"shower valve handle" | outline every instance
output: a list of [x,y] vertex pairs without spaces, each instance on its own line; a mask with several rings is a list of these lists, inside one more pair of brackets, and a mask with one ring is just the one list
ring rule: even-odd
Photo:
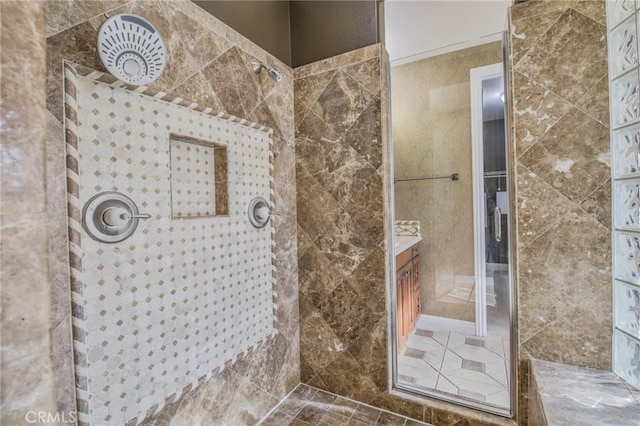
[[152,217],[151,216],[150,214],[143,213],[139,213],[141,214],[136,214],[132,215],[132,218],[144,219],[148,219]]

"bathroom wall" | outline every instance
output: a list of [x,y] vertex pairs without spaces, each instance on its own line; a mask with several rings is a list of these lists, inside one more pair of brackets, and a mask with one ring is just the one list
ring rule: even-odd
[[301,1],[290,1],[291,33],[291,50],[292,66],[297,67],[381,42],[383,30],[379,26],[384,21],[379,19],[379,14],[381,9],[379,0],[368,0],[316,1],[303,0]]
[[[521,398],[526,396],[529,357],[579,366],[610,369],[612,328],[611,283],[610,167],[607,59],[604,1],[547,2],[526,2],[510,8],[510,58],[512,143],[516,225],[515,229],[518,309],[519,359]],[[527,407],[524,399],[520,407]]]
[[386,360],[378,354],[386,349],[385,265],[383,219],[383,171],[381,116],[381,77],[382,58],[379,44],[295,69],[296,163],[301,332],[301,362],[303,382],[363,401],[369,402],[385,389],[387,380]]
[[395,211],[397,220],[417,220],[421,222],[422,246],[420,264],[421,269],[422,313],[475,322],[475,300],[472,294],[474,269],[473,202],[471,132],[470,68],[502,62],[502,49],[500,41],[397,66],[391,68],[394,161],[396,178],[427,176],[446,176],[458,172],[460,181],[434,180],[395,183]]
[[2,234],[0,272],[2,279],[1,291],[0,332],[2,339],[0,366],[2,373],[0,381],[1,407],[0,423],[10,425],[23,424],[28,411],[55,412],[54,385],[50,357],[49,313],[50,283],[48,263],[45,179],[45,135],[46,119],[44,89],[45,68],[43,58],[45,53],[44,32],[44,6],[42,2],[2,1],[0,5],[1,26],[0,53],[2,103],[0,113],[2,124],[0,130],[1,148],[0,225]]
[[383,180],[390,175],[388,81],[388,56],[381,45],[374,45],[294,69],[297,185],[298,258],[300,290],[300,320],[301,378],[304,383],[391,411],[433,424],[455,424],[466,421],[476,425],[505,424],[498,417],[434,400],[420,402],[395,396],[388,391],[388,321],[387,290],[390,276],[385,238],[390,237],[391,224],[383,222],[391,216],[390,182]]
[[[69,339],[69,285],[65,219],[65,163],[63,146],[62,107],[62,59],[101,70],[95,50],[96,30],[105,19],[102,13],[114,14],[124,12],[139,14],[154,24],[163,36],[168,50],[169,61],[160,79],[149,87],[167,93],[169,97],[178,97],[273,128],[275,205],[279,214],[274,221],[277,252],[275,259],[278,303],[276,311],[278,335],[240,361],[228,367],[220,374],[189,389],[177,401],[168,401],[164,409],[146,421],[149,425],[190,422],[240,424],[251,424],[261,417],[299,382],[299,367],[297,257],[295,225],[296,213],[294,170],[293,81],[288,67],[220,21],[189,1],[123,2],[48,2],[46,12],[48,137],[47,142],[47,193],[50,230],[50,255],[52,286],[50,327],[55,342],[53,350],[58,405],[59,409],[71,409],[74,405],[71,346]],[[269,64],[277,64],[285,73],[285,78],[277,84],[263,73],[257,76],[251,72],[249,62],[253,56]]]
[[206,0],[193,2],[266,50],[287,64],[291,66],[291,39],[290,32],[289,1],[276,0],[244,1],[216,1]]

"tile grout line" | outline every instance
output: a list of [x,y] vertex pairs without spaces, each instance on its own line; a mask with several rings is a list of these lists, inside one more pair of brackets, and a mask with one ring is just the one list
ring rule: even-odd
[[278,411],[277,409],[278,409],[283,405],[285,401],[287,401],[295,390],[303,384],[300,382],[287,394],[270,410],[260,419],[258,421],[255,425],[255,426],[259,426],[260,425],[271,415]]
[[[406,420],[410,420],[419,422],[428,425],[430,424],[396,413],[392,412],[388,410],[376,407],[367,403],[362,402],[355,400],[351,398],[336,394],[335,393],[304,384],[306,386],[317,390],[318,391],[327,393],[335,396],[353,402],[357,404],[356,408],[361,405],[383,412],[396,416],[403,418]],[[352,415],[350,419],[354,416]],[[355,408],[353,411],[355,412]]]

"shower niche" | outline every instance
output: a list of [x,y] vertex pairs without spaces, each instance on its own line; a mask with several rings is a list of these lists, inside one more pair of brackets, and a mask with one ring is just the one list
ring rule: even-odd
[[[65,67],[65,105],[71,286],[76,390],[79,421],[85,424],[137,424],[179,398],[182,394],[223,369],[276,334],[274,310],[277,301],[273,260],[275,245],[271,221],[262,228],[251,226],[246,213],[252,199],[263,196],[273,207],[271,130],[191,103],[142,86],[128,86],[106,74],[66,62]],[[81,214],[83,206],[97,194],[113,191],[128,197],[145,216],[126,240],[109,244],[95,240],[84,230]]]
[[221,144],[194,138],[171,134],[170,139],[171,198],[172,218],[223,216],[229,214],[228,179],[228,159],[226,146]]

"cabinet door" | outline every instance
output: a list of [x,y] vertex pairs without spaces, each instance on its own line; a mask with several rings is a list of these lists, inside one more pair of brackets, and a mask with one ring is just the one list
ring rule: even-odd
[[415,316],[416,302],[414,296],[414,273],[411,262],[406,266],[407,283],[406,281],[407,291],[407,297],[408,319],[407,317],[408,335],[412,332],[415,326],[415,322],[416,318]]

